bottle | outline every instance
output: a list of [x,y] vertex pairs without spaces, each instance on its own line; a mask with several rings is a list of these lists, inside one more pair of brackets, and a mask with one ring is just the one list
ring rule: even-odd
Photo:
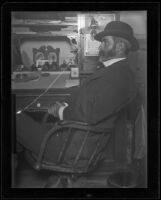
[[78,78],[79,76],[79,69],[76,65],[72,65],[70,66],[71,72],[71,78]]

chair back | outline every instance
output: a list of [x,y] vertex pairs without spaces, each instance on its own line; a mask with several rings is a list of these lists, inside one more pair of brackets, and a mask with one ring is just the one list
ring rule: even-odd
[[128,145],[127,146],[127,156],[128,164],[131,164],[133,160],[137,158],[139,154],[142,155],[144,151],[145,153],[146,141],[145,120],[145,116],[143,120],[143,115],[144,113],[142,97],[141,96],[139,92],[135,97],[130,103],[127,107],[127,111],[126,116],[127,120],[126,125]]
[[127,115],[127,119],[134,122],[135,121],[140,110],[143,103],[142,97],[140,93],[138,92],[135,96],[129,103],[126,107]]

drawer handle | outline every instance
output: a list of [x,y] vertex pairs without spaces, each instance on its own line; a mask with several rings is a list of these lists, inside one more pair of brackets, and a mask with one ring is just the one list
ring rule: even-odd
[[37,103],[37,107],[41,107],[41,104],[39,103]]

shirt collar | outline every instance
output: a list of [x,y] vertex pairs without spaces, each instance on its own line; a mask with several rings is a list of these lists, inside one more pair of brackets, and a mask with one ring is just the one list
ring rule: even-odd
[[111,59],[107,61],[103,62],[104,66],[107,67],[121,60],[125,59],[127,58],[113,58],[115,59]]

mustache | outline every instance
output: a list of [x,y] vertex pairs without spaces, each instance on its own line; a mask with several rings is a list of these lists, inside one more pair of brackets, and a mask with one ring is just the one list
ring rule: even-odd
[[99,57],[107,57],[116,56],[116,52],[115,49],[112,49],[107,52],[102,51],[104,50],[100,50],[98,54]]

